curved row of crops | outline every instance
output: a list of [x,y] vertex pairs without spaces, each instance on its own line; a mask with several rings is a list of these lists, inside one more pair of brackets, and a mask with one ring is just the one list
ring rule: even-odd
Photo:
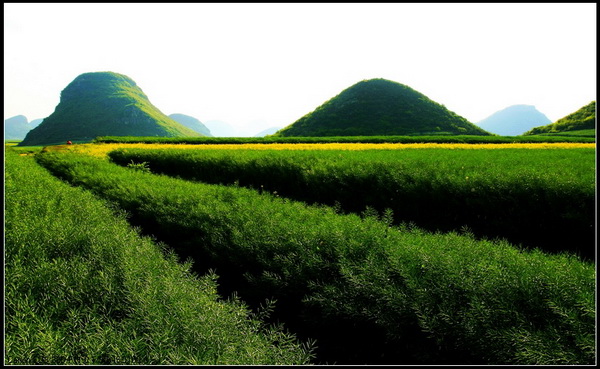
[[199,278],[192,276],[189,263],[181,265],[172,251],[164,255],[165,246],[160,246],[131,229],[123,214],[83,189],[70,186],[54,177],[36,163],[32,157],[9,149],[5,151],[5,300],[4,331],[5,365],[122,365],[195,364],[199,365],[226,364],[308,364],[312,354],[290,335],[266,326],[239,301],[222,301],[217,294],[216,275],[208,273]]
[[193,256],[198,273],[214,268],[219,276],[221,295],[234,292],[254,307],[270,299],[277,300],[271,316],[303,338],[317,338],[319,360],[338,363],[451,364],[592,364],[595,360],[595,266],[568,254],[552,255],[537,251],[524,251],[502,241],[475,240],[472,236],[453,233],[435,234],[404,226],[394,226],[389,212],[383,218],[336,213],[332,208],[308,205],[249,189],[196,183],[145,172],[142,166],[120,167],[104,160],[74,153],[46,153],[38,157],[39,163],[71,184],[84,187],[117,204],[131,214],[130,221],[171,246],[184,258]]
[[459,230],[466,225],[475,235],[490,238],[499,237],[531,248],[538,247],[551,252],[563,251],[576,253],[590,260],[595,257],[595,205],[595,150],[591,148],[564,148],[560,144],[557,149],[506,148],[489,150],[427,148],[423,149],[346,151],[342,150],[311,150],[209,149],[195,150],[188,148],[122,148],[107,153],[111,160],[121,165],[145,163],[152,172],[211,183],[251,187],[305,202],[339,206],[343,211],[359,213],[369,207],[381,213],[391,208],[395,222],[413,222],[420,227],[434,231]]

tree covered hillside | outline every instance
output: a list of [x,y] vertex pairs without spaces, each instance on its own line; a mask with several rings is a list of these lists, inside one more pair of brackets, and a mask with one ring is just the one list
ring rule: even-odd
[[61,99],[54,112],[37,127],[30,131],[20,145],[23,146],[62,143],[68,140],[75,141],[89,141],[98,136],[162,136],[166,137],[193,136],[202,136],[197,132],[184,126],[164,114],[150,102],[148,98],[132,79],[124,75],[111,72],[83,73],[74,80],[61,92]]
[[424,95],[403,84],[383,79],[370,79],[361,81],[343,91],[294,123],[277,132],[274,136],[346,136],[399,135],[463,134],[472,135],[489,135],[489,133],[471,123],[464,118],[448,110],[444,106],[433,101]]
[[564,117],[551,124],[534,128],[524,134],[526,135],[531,135],[547,133],[553,133],[573,131],[584,130],[595,130],[596,113],[596,102],[592,101],[587,105],[581,108],[575,112]]

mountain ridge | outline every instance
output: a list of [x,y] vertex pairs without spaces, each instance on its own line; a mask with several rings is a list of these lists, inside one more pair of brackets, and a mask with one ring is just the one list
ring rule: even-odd
[[4,140],[23,140],[26,136],[28,132],[39,125],[44,119],[35,119],[29,122],[25,115],[17,115],[4,120]]
[[4,120],[4,140],[22,140],[30,130],[29,124],[27,118],[23,115],[17,115]]
[[484,130],[419,92],[403,84],[381,78],[363,80],[347,88],[295,122],[276,132],[273,136],[350,136],[391,135],[425,135],[448,134],[491,135]]
[[205,136],[211,137],[213,136],[209,128],[196,118],[191,116],[179,113],[175,113],[168,116],[173,119],[179,123]]
[[533,128],[524,134],[526,135],[532,135],[546,133],[552,133],[567,132],[581,130],[596,129],[596,101],[593,101],[582,107],[576,111],[564,117],[559,119],[555,122],[547,125]]
[[98,136],[154,136],[175,137],[184,136],[195,137],[201,134],[177,122],[163,113],[151,103],[146,95],[130,77],[112,72],[91,72],[82,74],[77,77],[62,90],[59,103],[52,114],[43,120],[41,124],[27,133],[26,137],[19,145],[23,146],[55,144],[70,141],[78,141],[87,142]]
[[520,135],[537,126],[544,125],[552,121],[540,112],[533,105],[520,104],[509,106],[496,112],[475,124],[489,132],[503,136],[515,136]]

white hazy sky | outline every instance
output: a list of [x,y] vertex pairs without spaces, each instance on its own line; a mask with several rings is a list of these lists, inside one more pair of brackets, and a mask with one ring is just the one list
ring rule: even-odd
[[30,120],[48,117],[59,102],[61,91],[77,76],[85,72],[112,71],[130,76],[164,114],[180,113],[193,116],[203,122],[220,119],[249,135],[266,128],[287,126],[346,88],[364,79],[383,78],[407,85],[474,123],[510,105],[521,104],[533,105],[553,122],[596,99],[596,3],[480,3],[345,3],[202,3],[124,4],[114,3],[48,4],[4,3],[4,119],[23,114]]

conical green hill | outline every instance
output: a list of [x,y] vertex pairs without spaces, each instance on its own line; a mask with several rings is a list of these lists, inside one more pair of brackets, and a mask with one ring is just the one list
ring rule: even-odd
[[37,127],[30,131],[20,145],[24,146],[56,144],[68,141],[90,141],[98,136],[163,136],[167,137],[190,136],[202,136],[197,132],[184,126],[164,114],[150,102],[148,98],[132,79],[124,75],[111,72],[82,73],[70,83],[61,93],[60,101],[54,112]]
[[294,123],[278,131],[274,136],[361,136],[384,135],[435,135],[439,134],[490,135],[489,133],[420,93],[405,85],[384,79],[373,79],[362,81],[346,89]]
[[587,105],[572,113],[550,124],[534,128],[524,134],[525,135],[531,135],[547,133],[554,133],[574,131],[585,130],[595,130],[596,126],[596,102],[592,101]]

